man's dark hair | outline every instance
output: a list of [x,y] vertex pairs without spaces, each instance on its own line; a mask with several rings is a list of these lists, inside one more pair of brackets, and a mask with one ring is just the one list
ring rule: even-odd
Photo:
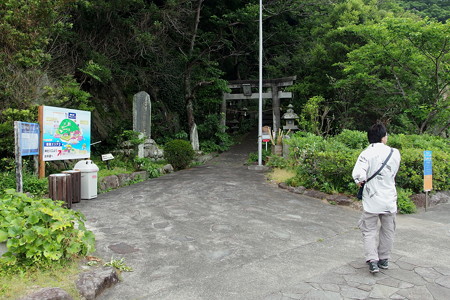
[[368,133],[368,137],[369,143],[380,143],[382,138],[386,136],[387,132],[385,127],[382,123],[379,123],[372,125],[369,129],[367,133]]

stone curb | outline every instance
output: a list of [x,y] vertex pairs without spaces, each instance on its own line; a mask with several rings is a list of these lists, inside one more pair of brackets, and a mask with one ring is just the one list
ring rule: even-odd
[[[357,210],[362,210],[362,201],[355,201],[355,198],[339,194],[327,194],[319,191],[307,189],[303,186],[295,187],[290,186],[283,182],[278,184],[279,188],[287,190],[290,192],[303,195],[322,200],[325,200],[329,203],[334,205],[345,206],[353,208]],[[440,191],[430,196],[428,206],[434,206],[442,203],[446,203],[450,202],[450,191]],[[416,194],[411,196],[411,200],[415,203],[418,208],[421,207],[422,209],[425,205],[425,194]]]
[[362,206],[360,201],[355,201],[354,198],[339,194],[327,194],[319,191],[308,189],[302,186],[294,187],[290,186],[283,182],[278,184],[278,188],[284,189],[292,193],[300,194],[314,198],[326,201],[331,204],[335,205],[351,207],[357,210],[361,210]]
[[[99,187],[99,191],[104,192],[112,189],[116,189],[127,185],[131,181],[139,179],[147,180],[149,177],[147,171],[139,171],[137,172],[120,174],[116,175],[112,175],[104,177],[98,182]],[[171,173],[174,171],[172,166],[169,164],[163,167],[159,170],[161,174]]]
[[[93,300],[98,296],[106,289],[113,286],[119,282],[119,278],[116,269],[107,267],[109,268],[99,268],[79,274],[76,285],[79,294],[87,300]],[[48,288],[42,288],[19,299],[20,300],[74,300],[64,289],[53,287]]]

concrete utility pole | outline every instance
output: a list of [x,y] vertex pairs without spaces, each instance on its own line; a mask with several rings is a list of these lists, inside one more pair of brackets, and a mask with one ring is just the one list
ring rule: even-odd
[[263,55],[262,57],[263,51],[263,44],[262,21],[262,0],[260,0],[259,7],[259,112],[258,135],[258,165],[262,167],[262,112],[263,108],[262,101],[262,63]]

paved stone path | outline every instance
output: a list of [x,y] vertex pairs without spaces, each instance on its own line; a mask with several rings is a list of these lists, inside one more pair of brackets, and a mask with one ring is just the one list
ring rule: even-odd
[[87,215],[87,225],[97,236],[97,255],[105,260],[124,258],[126,264],[135,270],[121,274],[122,282],[102,294],[99,299],[117,300],[128,299],[418,299],[450,300],[450,204],[442,204],[427,211],[409,216],[399,216],[397,222],[397,238],[390,268],[374,275],[370,274],[363,260],[361,235],[356,225],[360,213],[351,209],[330,205],[317,199],[288,192],[265,180],[264,174],[249,170],[244,164],[249,152],[256,151],[256,142],[247,141],[202,166],[178,172],[99,195],[96,199],[83,201],[74,207]]

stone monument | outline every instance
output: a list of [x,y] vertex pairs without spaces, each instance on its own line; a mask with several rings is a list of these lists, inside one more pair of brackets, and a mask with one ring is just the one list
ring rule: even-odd
[[133,131],[143,133],[146,138],[151,138],[151,104],[150,95],[143,91],[142,91],[134,95],[133,100]]
[[[142,91],[134,95],[133,100],[133,130],[140,133],[139,138],[151,139],[151,104],[150,95],[144,91]],[[138,157],[143,158],[145,154],[144,144],[140,144],[138,147]]]
[[190,135],[190,140],[192,147],[194,151],[199,151],[200,148],[199,143],[198,133],[197,129],[197,125],[195,123],[191,130]]

